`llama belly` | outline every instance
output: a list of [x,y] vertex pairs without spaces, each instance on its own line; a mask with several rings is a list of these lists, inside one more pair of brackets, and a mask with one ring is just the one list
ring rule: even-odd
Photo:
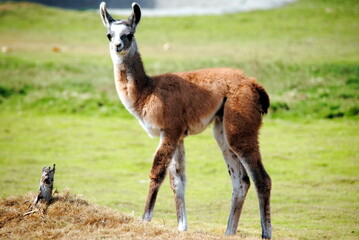
[[212,121],[214,118],[216,114],[223,105],[225,101],[225,99],[220,100],[220,96],[218,99],[214,99],[211,109],[208,112],[207,110],[207,115],[203,115],[195,120],[188,123],[188,134],[186,135],[193,135],[198,134],[204,131]]
[[200,133],[204,131],[211,122],[213,120],[214,116],[212,115],[208,116],[200,119],[200,121],[198,122],[193,124],[189,124],[188,132],[187,135],[195,135]]
[[139,122],[142,127],[147,133],[150,137],[159,137],[160,135],[160,127],[159,127],[154,124],[152,124],[141,119],[139,119]]

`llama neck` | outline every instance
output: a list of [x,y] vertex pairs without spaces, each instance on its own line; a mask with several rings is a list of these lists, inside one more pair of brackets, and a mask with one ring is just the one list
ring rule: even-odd
[[114,67],[114,74],[116,82],[120,82],[125,84],[133,81],[136,85],[141,86],[139,85],[147,84],[150,78],[146,75],[140,54],[136,48],[132,48],[126,55],[122,56],[115,53],[111,52],[111,55]]
[[115,83],[117,92],[123,104],[129,112],[138,118],[140,118],[141,114],[141,108],[139,107],[149,93],[151,80],[146,74],[143,65],[140,55],[138,51],[134,51],[134,53],[129,53],[125,56],[116,56],[122,59],[113,59]]

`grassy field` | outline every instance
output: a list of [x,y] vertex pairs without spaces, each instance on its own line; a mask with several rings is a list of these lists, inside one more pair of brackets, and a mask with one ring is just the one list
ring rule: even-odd
[[[0,173],[1,178],[0,187],[3,196],[25,193],[36,189],[42,166],[56,163],[58,168],[55,178],[56,189],[70,188],[72,192],[84,194],[90,201],[109,206],[126,213],[132,213],[137,217],[141,217],[148,186],[148,175],[154,150],[157,144],[157,139],[151,139],[139,128],[137,123],[129,119],[70,116],[24,116],[7,114],[1,117],[2,138],[0,147],[2,155]],[[297,122],[278,120],[265,121],[260,140],[265,164],[273,180],[272,208],[273,214],[274,236],[279,239],[325,239],[354,239],[358,237],[357,227],[358,223],[358,154],[359,128],[355,121],[339,121],[317,120],[306,122]],[[187,139],[187,173],[188,179],[187,196],[188,214],[191,230],[221,233],[225,230],[230,204],[231,186],[226,167],[209,130],[204,133]],[[246,236],[259,236],[260,230],[258,206],[253,186],[248,195],[242,215],[239,231]],[[176,223],[175,210],[172,191],[166,181],[160,192],[154,219],[158,223],[175,228]]]
[[[276,239],[359,239],[359,190],[359,122],[359,4],[355,1],[318,1],[302,0],[280,9],[219,16],[150,18],[143,18],[136,36],[147,72],[152,75],[168,72],[218,66],[226,66],[244,69],[248,75],[256,77],[267,88],[272,100],[270,114],[265,117],[260,139],[264,163],[273,180],[272,208],[273,216],[273,234]],[[137,218],[141,216],[148,187],[148,175],[154,151],[159,139],[150,139],[121,105],[115,92],[105,30],[97,13],[86,11],[68,11],[24,3],[2,3],[0,9],[0,116],[0,197],[23,194],[37,189],[41,168],[56,163],[55,185],[60,192],[65,188],[70,188],[71,192],[83,194],[89,201],[108,206]],[[187,202],[190,231],[217,235],[224,233],[230,205],[231,187],[226,167],[209,128],[203,134],[186,139],[188,185],[187,190]],[[240,237],[260,237],[258,205],[252,183],[242,214],[239,230]],[[173,195],[166,181],[160,192],[154,218],[156,224],[174,229],[176,225]],[[163,48],[166,43],[171,45],[170,51]]]
[[[168,18],[144,18],[138,28],[137,39],[147,72],[151,75],[173,71],[189,70],[207,67],[224,66],[244,69],[248,75],[256,77],[268,90],[272,98],[271,116],[281,118],[318,118],[357,117],[359,112],[358,90],[359,86],[359,36],[358,5],[356,1],[302,1],[281,9],[221,16]],[[9,48],[11,53],[0,55],[1,86],[0,91],[1,110],[22,111],[28,110],[46,113],[77,113],[103,115],[129,115],[120,106],[112,83],[112,70],[107,44],[106,31],[99,20],[99,15],[92,12],[67,11],[24,4],[1,4],[0,44]],[[168,42],[172,47],[170,51],[165,51],[162,46]]]

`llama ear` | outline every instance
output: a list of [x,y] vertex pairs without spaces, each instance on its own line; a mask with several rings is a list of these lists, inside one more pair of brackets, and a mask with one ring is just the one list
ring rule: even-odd
[[105,27],[109,28],[111,23],[115,21],[107,11],[106,8],[106,3],[104,2],[103,1],[100,5],[100,12],[101,18]]
[[132,13],[130,17],[129,18],[130,22],[131,20],[132,27],[136,28],[137,24],[140,22],[141,16],[141,10],[139,4],[135,2],[133,2],[132,5]]

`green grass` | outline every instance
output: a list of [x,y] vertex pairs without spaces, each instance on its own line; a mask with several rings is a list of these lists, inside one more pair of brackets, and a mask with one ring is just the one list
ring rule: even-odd
[[[112,117],[62,116],[31,116],[11,114],[0,116],[1,133],[0,146],[1,152],[0,167],[0,195],[5,196],[37,190],[41,167],[56,163],[57,169],[55,183],[57,189],[70,188],[73,192],[83,194],[92,201],[112,207],[126,213],[134,213],[135,217],[141,217],[148,188],[148,176],[153,154],[158,142],[158,139],[150,139],[134,120]],[[355,239],[359,237],[359,233],[357,229],[359,209],[358,200],[359,195],[358,158],[359,146],[355,144],[359,141],[359,127],[355,121],[337,121],[321,120],[296,122],[280,120],[266,120],[262,132],[260,141],[265,165],[273,180],[272,204],[274,235],[277,239]],[[190,230],[224,233],[230,205],[231,183],[224,162],[212,136],[211,130],[207,130],[204,134],[188,138],[185,143],[187,156],[187,202]],[[252,183],[243,211],[239,231],[250,236],[259,236],[260,229],[258,207],[255,191]],[[154,221],[174,228],[176,224],[175,209],[172,192],[166,180],[160,192],[155,212]]]
[[[273,180],[272,204],[274,235],[276,239],[358,239],[359,191],[358,163],[359,139],[358,115],[359,111],[359,5],[356,1],[320,1],[300,0],[281,9],[218,16],[188,17],[142,18],[136,36],[147,72],[152,75],[173,71],[183,71],[208,67],[224,66],[244,69],[248,75],[256,77],[268,90],[272,102],[269,116],[265,118],[260,141],[265,165]],[[113,83],[113,75],[104,28],[97,13],[85,11],[68,11],[23,3],[1,3],[0,8],[0,46],[7,46],[9,51],[0,55],[0,197],[37,190],[41,167],[57,164],[55,183],[57,189],[69,188],[74,192],[83,194],[91,200],[139,217],[142,213],[148,186],[148,175],[158,139],[150,139],[119,102]],[[186,142],[188,186],[187,195],[188,214],[191,230],[221,233],[225,230],[231,195],[230,181],[219,151],[209,131],[200,135],[188,138]],[[242,215],[239,231],[247,236],[259,236],[260,228],[256,195],[252,184]],[[176,224],[172,192],[166,182],[160,191],[154,221],[174,228]],[[172,48],[166,52],[163,48],[164,43],[170,43]]]
[[[210,67],[224,66],[244,69],[248,75],[256,77],[267,89],[272,99],[271,116],[277,118],[335,118],[340,117],[357,118],[359,113],[359,33],[359,4],[355,1],[307,1],[303,0],[281,9],[219,16],[191,17],[143,18],[138,28],[137,39],[147,71],[151,75],[174,71],[182,71]],[[0,45],[9,47],[12,52],[0,55],[0,109],[5,110],[30,111],[61,113],[72,113],[128,116],[124,108],[120,107],[112,82],[112,73],[105,31],[98,14],[91,12],[68,11],[27,4],[2,4],[0,8]],[[163,50],[164,43],[170,43],[172,47],[170,51]],[[55,47],[60,48],[60,53],[51,50]]]

